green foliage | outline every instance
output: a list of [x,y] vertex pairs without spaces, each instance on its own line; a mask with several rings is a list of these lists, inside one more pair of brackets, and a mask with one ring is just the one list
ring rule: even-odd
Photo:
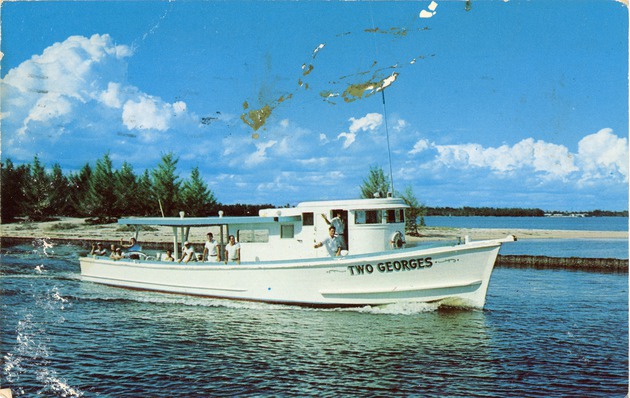
[[387,197],[390,187],[389,183],[382,168],[374,166],[372,166],[367,179],[363,181],[363,183],[360,188],[361,190],[361,198],[373,198],[377,195],[383,198]]
[[68,223],[54,223],[54,224],[46,226],[44,230],[51,231],[56,231],[69,230],[78,228],[78,226],[74,224]]
[[[125,162],[119,170],[114,170],[108,153],[98,160],[94,169],[88,163],[77,173],[64,174],[59,164],[54,164],[48,172],[38,158],[34,158],[33,163],[15,166],[9,158],[0,164],[1,192],[0,198],[1,222],[6,223],[25,217],[31,220],[41,221],[57,216],[92,217],[85,222],[102,223],[111,223],[121,216],[161,216],[159,202],[163,205],[165,216],[175,216],[182,209],[192,216],[216,215],[219,209],[231,216],[246,216],[257,215],[260,209],[275,207],[271,204],[255,205],[240,204],[230,205],[220,205],[201,177],[198,167],[193,169],[189,178],[181,183],[176,173],[177,158],[171,153],[162,156],[162,162],[153,170],[145,170],[139,177],[134,174],[132,166]],[[415,198],[412,190],[409,186],[400,196],[410,207],[406,215],[408,232],[423,226],[424,215],[481,216],[545,216],[542,209],[450,207],[426,207]],[[371,167],[369,175],[361,187],[362,197],[372,199],[377,191],[381,197],[386,197],[390,185],[382,169],[377,167]],[[593,210],[578,212],[585,216],[628,216],[628,211]],[[563,214],[572,214],[577,212],[553,212]]]
[[133,171],[133,167],[126,162],[124,162],[121,168],[114,172],[114,185],[115,201],[114,205],[117,216],[130,215],[136,215],[140,212],[143,201],[147,199],[139,196],[138,194],[138,180]]
[[63,175],[62,167],[57,163],[55,163],[50,177],[50,197],[52,209],[51,212],[52,215],[66,215],[71,212],[72,204],[70,194],[70,183],[67,177]]
[[183,183],[181,198],[181,202],[183,206],[183,210],[190,216],[206,216],[214,213],[217,206],[217,201],[211,191],[209,191],[206,185],[201,178],[198,166],[192,169],[190,178]]
[[26,185],[30,171],[28,165],[22,165],[15,167],[11,160],[7,158],[6,162],[1,163],[1,173],[0,177],[1,181],[0,196],[1,222],[5,223],[13,221],[22,214],[22,204],[26,201],[22,187]]
[[426,209],[424,205],[417,200],[411,186],[408,186],[403,193],[399,195],[408,206],[410,206],[405,212],[406,231],[413,235],[419,235],[418,230],[418,226],[425,226],[424,217],[426,213]]
[[219,210],[223,210],[226,216],[258,216],[260,209],[273,208],[276,206],[269,204],[258,205],[238,204],[234,204],[232,205],[221,205]]
[[154,199],[152,191],[152,182],[148,170],[145,170],[143,174],[139,177],[135,194],[138,201],[138,213],[135,215],[142,216],[157,216],[161,215],[157,201]]
[[21,187],[24,201],[20,203],[22,214],[26,214],[30,219],[39,221],[48,219],[55,211],[53,206],[51,184],[51,178],[46,172],[38,157],[35,156],[32,164],[29,169],[29,174],[26,179],[25,183]]
[[97,160],[95,168],[89,180],[88,189],[81,205],[84,213],[89,216],[94,217],[112,217],[116,215],[116,198],[114,174],[112,167],[112,162],[107,152],[102,158]]
[[80,216],[84,214],[81,210],[89,187],[89,183],[92,174],[92,170],[89,164],[85,164],[78,173],[71,173],[68,178],[69,190],[69,209],[68,216]]
[[162,156],[162,162],[158,165],[157,169],[152,172],[152,197],[159,202],[164,216],[174,216],[180,211],[179,206],[179,192],[181,183],[176,174],[176,167],[178,159],[170,152]]
[[155,227],[147,225],[135,226],[127,225],[120,225],[116,230],[116,232],[134,232],[136,231],[136,227],[139,231],[152,232],[159,231],[159,229]]

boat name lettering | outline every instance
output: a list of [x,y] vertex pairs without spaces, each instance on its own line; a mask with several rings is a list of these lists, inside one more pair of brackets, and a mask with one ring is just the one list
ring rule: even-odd
[[376,270],[380,272],[380,273],[417,270],[425,268],[429,268],[433,265],[433,261],[431,257],[424,257],[426,258],[410,259],[392,261],[380,262],[375,265],[369,263],[358,265],[351,265],[347,267],[351,275],[360,275],[371,274]]

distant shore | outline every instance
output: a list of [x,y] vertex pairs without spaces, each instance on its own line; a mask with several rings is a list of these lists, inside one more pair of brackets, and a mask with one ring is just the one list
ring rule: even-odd
[[[130,229],[115,223],[93,225],[85,222],[85,218],[76,218],[62,217],[54,221],[38,222],[23,222],[4,224],[0,225],[0,236],[4,242],[17,238],[17,240],[42,238],[66,241],[81,241],[88,242],[101,241],[106,242],[129,238],[131,234]],[[496,228],[467,228],[427,227],[419,230],[420,237],[407,236],[407,242],[412,243],[429,240],[441,240],[456,239],[468,236],[472,240],[479,240],[500,238],[510,235],[515,235],[519,240],[528,239],[628,239],[628,231],[592,231],[570,230],[520,229]],[[141,238],[143,242],[165,243],[172,242],[172,227],[158,227],[141,232]],[[206,230],[202,228],[192,228],[190,233],[189,240],[200,243],[205,241]]]
[[[60,218],[54,221],[13,223],[0,225],[0,239],[3,247],[17,244],[32,243],[43,238],[51,243],[66,244],[75,244],[89,250],[92,243],[101,242],[105,244],[118,243],[121,239],[128,240],[132,233],[129,228],[115,223],[93,225],[85,222],[84,218]],[[628,231],[598,231],[486,228],[463,228],[429,227],[420,229],[420,236],[406,236],[407,244],[413,245],[426,241],[449,240],[463,239],[466,235],[472,240],[480,240],[500,238],[514,234],[519,240],[536,239],[628,239]],[[564,258],[526,255],[506,256],[499,255],[496,266],[505,267],[550,269],[561,269],[628,273],[628,260],[612,259],[600,259]],[[146,249],[164,250],[172,245],[172,227],[157,227],[141,231],[140,238]],[[192,228],[188,239],[194,243],[200,244],[205,241],[206,228]]]

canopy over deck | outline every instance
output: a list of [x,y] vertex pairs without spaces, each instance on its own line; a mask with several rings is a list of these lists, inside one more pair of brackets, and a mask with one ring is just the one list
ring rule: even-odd
[[122,218],[118,220],[118,224],[129,225],[143,225],[158,226],[181,227],[193,227],[216,226],[226,225],[249,224],[258,224],[274,222],[287,222],[299,220],[299,215],[286,217],[269,217],[247,216],[205,217],[193,217],[189,218],[185,217],[164,217]]

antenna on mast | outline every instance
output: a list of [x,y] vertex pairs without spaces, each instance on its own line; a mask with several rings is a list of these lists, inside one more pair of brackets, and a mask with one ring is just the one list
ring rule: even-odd
[[387,140],[388,157],[389,163],[389,170],[391,189],[391,193],[393,197],[395,192],[394,185],[391,154],[389,134],[387,116],[386,106],[385,99],[385,94],[384,96],[385,89],[381,88],[383,108]]

